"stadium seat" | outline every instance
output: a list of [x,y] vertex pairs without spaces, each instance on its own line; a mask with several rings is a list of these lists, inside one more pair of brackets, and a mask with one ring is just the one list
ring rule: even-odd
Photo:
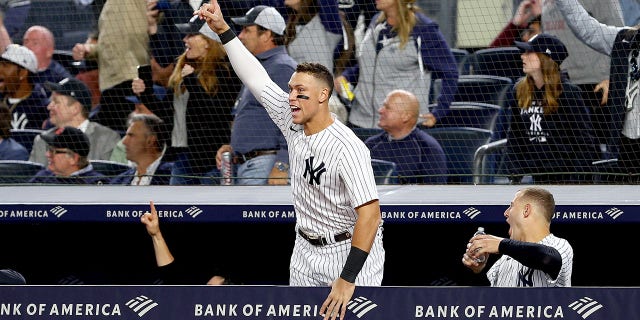
[[520,50],[516,47],[499,47],[497,48],[490,48],[478,50],[471,54],[469,59],[470,69],[470,74],[478,74],[500,76],[510,78],[514,83],[523,76],[521,54]]
[[394,184],[399,184],[398,177],[396,167],[396,163],[388,161],[376,159],[372,159],[371,161],[375,179],[377,184],[383,185]]
[[455,48],[451,48],[451,50],[458,65],[458,69],[460,74],[468,74],[469,71],[468,58],[470,54],[468,50],[464,49]]
[[352,128],[352,130],[362,141],[366,141],[366,139],[377,134],[384,132],[384,130],[380,128]]
[[[514,83],[510,78],[490,75],[460,75],[458,81],[458,89],[453,101],[464,102],[480,102],[494,104],[504,107],[506,105],[505,100],[505,95],[507,91]],[[435,102],[438,94],[440,93],[442,85],[442,79],[437,79],[433,81],[432,94],[430,101]]]
[[[436,128],[443,127],[470,127],[493,130],[496,118],[498,115],[501,108],[500,106],[493,104],[477,102],[453,102],[450,106],[449,113],[444,117],[440,118],[436,124]],[[429,105],[429,109],[435,108],[436,104]]]
[[474,158],[477,148],[489,142],[491,135],[491,131],[487,129],[468,127],[438,127],[440,128],[422,129],[436,139],[442,147],[446,155],[449,174],[448,179],[448,184],[469,184],[473,183],[473,170]]
[[24,146],[30,154],[32,149],[35,137],[40,134],[44,132],[44,130],[36,129],[10,129],[10,136],[16,141]]
[[107,160],[90,160],[90,163],[93,167],[93,169],[109,177],[113,177],[118,175],[122,173],[131,168],[131,167],[125,164],[118,162]]
[[34,162],[17,160],[0,160],[0,184],[6,184],[27,183],[36,173],[45,168],[43,164]]

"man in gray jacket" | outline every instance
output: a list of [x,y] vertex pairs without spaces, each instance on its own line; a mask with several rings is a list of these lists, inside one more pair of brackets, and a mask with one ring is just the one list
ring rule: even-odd
[[[48,130],[47,133],[62,127],[69,126],[80,129],[89,137],[90,143],[90,151],[88,157],[91,160],[109,160],[112,152],[114,148],[120,139],[120,134],[110,128],[89,120],[88,115],[91,108],[91,93],[84,83],[74,78],[67,78],[57,83],[49,82],[46,83],[47,88],[52,92],[51,101],[47,107],[50,116],[49,120],[55,127]],[[46,151],[47,145],[40,136],[36,136],[30,156],[29,161],[37,162],[47,165]]]

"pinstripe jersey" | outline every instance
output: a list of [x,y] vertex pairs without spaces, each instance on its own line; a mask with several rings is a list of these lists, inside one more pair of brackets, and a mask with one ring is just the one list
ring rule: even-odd
[[[347,230],[353,234],[357,216],[355,208],[378,198],[369,149],[348,127],[336,120],[330,126],[315,134],[306,137],[302,125],[293,124],[287,93],[272,82],[267,82],[261,96],[261,101],[270,116],[283,133],[288,143],[291,184],[294,206],[296,213],[296,228],[310,234],[330,236]],[[290,264],[290,285],[299,286],[327,286],[339,276],[351,248],[351,239],[321,247],[314,247],[299,235],[297,235]],[[382,222],[381,222],[368,257],[355,281],[356,285],[377,286],[381,285],[385,258],[385,253],[382,242]]]
[[262,96],[262,102],[270,116],[283,133],[287,141],[289,153],[291,183],[294,205],[297,217],[297,226],[306,232],[319,234],[338,233],[353,227],[358,217],[354,208],[378,198],[369,149],[351,130],[339,121],[334,121],[332,125],[314,135],[306,136],[302,127],[293,123],[287,93],[272,83],[267,83]]
[[487,273],[487,277],[493,287],[570,287],[573,261],[573,249],[567,240],[557,237],[552,234],[550,234],[543,239],[538,243],[545,245],[550,246],[559,251],[562,259],[562,265],[557,279],[551,279],[549,275],[540,270],[532,269],[523,265],[519,262],[509,256],[504,255],[497,260],[492,266]]

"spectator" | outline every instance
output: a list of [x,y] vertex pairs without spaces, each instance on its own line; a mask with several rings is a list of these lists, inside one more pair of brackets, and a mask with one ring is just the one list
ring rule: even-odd
[[368,138],[365,143],[370,150],[372,158],[389,161],[396,163],[400,184],[444,184],[447,180],[447,162],[445,154],[437,140],[416,126],[419,114],[419,101],[413,93],[403,90],[393,90],[387,94],[385,101],[378,111],[380,115],[378,125],[384,132]]
[[25,285],[26,281],[23,275],[18,272],[11,269],[0,269],[0,285]]
[[[46,133],[52,133],[61,128],[69,126],[76,128],[85,133],[90,141],[91,148],[87,156],[89,160],[108,160],[115,146],[120,139],[119,133],[103,125],[89,120],[88,117],[91,106],[91,94],[85,84],[79,80],[72,77],[63,80],[57,83],[49,82],[45,84],[52,92],[51,101],[47,107],[49,111],[49,120],[55,127],[48,129]],[[47,144],[42,140],[40,136],[36,136],[29,160],[35,162],[47,164],[48,158],[46,154],[47,148]]]
[[541,32],[541,24],[542,0],[523,0],[520,3],[513,17],[509,22],[490,44],[489,47],[497,47],[514,46],[514,41],[519,40],[525,42],[529,40],[533,36]]
[[[382,104],[386,93],[394,89],[403,89],[417,94],[420,101],[422,124],[428,127],[434,126],[438,118],[445,116],[457,90],[458,70],[456,61],[448,45],[436,23],[421,13],[414,0],[376,1],[376,8],[381,11],[373,17],[362,42],[358,47],[358,64],[348,69],[335,79],[337,92],[342,94],[341,82],[345,80],[355,85],[355,98],[351,103],[349,121],[352,127],[375,128],[379,120],[376,108]],[[443,79],[441,92],[437,99],[437,106],[432,111],[427,110],[432,77]]]
[[[610,57],[591,48],[581,41],[576,36],[570,29],[566,20],[558,9],[558,4],[553,1],[544,1],[542,8],[542,16],[543,32],[556,36],[566,45],[569,55],[562,65],[563,69],[567,71],[572,83],[582,89],[582,98],[586,105],[590,107],[591,121],[594,131],[596,140],[605,156],[608,151],[607,138],[610,125],[607,121],[607,110],[606,106],[608,98],[610,76],[609,71]],[[624,26],[623,18],[618,0],[579,0],[592,17],[604,24],[615,26]]]
[[108,178],[102,174],[94,170],[87,157],[90,149],[90,142],[88,137],[79,129],[67,126],[58,128],[54,131],[41,134],[41,138],[48,144],[47,154],[48,164],[47,168],[40,171],[28,182],[32,183],[53,184],[103,184],[108,183]]
[[126,153],[126,158],[135,166],[111,180],[111,184],[144,185],[169,185],[172,164],[163,160],[167,145],[168,139],[163,121],[158,117],[152,114],[134,114],[130,119],[130,123],[123,141]]
[[[132,166],[133,164],[127,159],[125,146],[123,142],[126,137],[126,134],[117,144],[114,148],[109,160],[112,161],[118,162]],[[152,115],[153,113],[142,103],[137,95],[133,95],[126,97],[130,102],[134,103],[134,111],[130,113],[128,122],[130,123],[133,116],[139,114],[143,114]],[[159,100],[163,100],[166,95],[166,89],[158,85],[153,85],[154,95]],[[165,132],[166,135],[170,136],[171,125],[163,121],[163,129],[169,132]]]
[[110,0],[103,3],[98,24],[99,37],[97,44],[78,43],[72,48],[74,60],[90,59],[97,60],[98,64],[100,88],[101,92],[100,110],[92,120],[118,131],[125,131],[127,126],[126,122],[128,115],[135,107],[124,98],[131,94],[131,81],[137,77],[137,66],[150,64],[147,12],[147,0]]
[[290,0],[283,2],[290,10],[287,20],[287,25],[285,33],[285,45],[290,56],[297,62],[314,62],[319,63],[327,67],[330,71],[334,72],[334,52],[338,43],[342,40],[343,29],[338,8],[338,2],[334,0]]
[[609,125],[608,130],[608,145],[613,158],[618,158],[618,162],[624,173],[628,173],[629,182],[637,183],[640,179],[640,124],[640,99],[638,95],[640,74],[638,72],[638,63],[637,59],[640,46],[640,37],[637,36],[640,25],[636,25],[632,27],[619,27],[603,24],[593,17],[575,0],[556,0],[556,5],[564,17],[567,24],[574,33],[576,37],[600,53],[608,55],[611,59],[609,72],[610,76],[609,107],[604,109],[606,113],[606,121]]
[[0,160],[21,160],[26,161],[29,157],[29,152],[23,145],[11,138],[11,113],[5,103],[0,103]]
[[542,33],[525,42],[516,42],[516,46],[522,51],[523,70],[526,76],[513,86],[507,94],[508,107],[510,112],[510,127],[507,133],[507,146],[506,155],[517,183],[521,176],[531,174],[535,183],[568,183],[583,182],[588,179],[583,173],[590,171],[591,163],[594,159],[593,131],[589,121],[589,110],[584,104],[578,88],[566,79],[561,77],[560,64],[569,55],[565,46],[557,37]]
[[201,22],[177,25],[185,35],[183,39],[187,50],[177,59],[176,66],[170,79],[168,96],[162,102],[153,97],[152,88],[147,89],[143,80],[135,79],[132,85],[133,92],[140,95],[140,99],[149,110],[168,123],[172,123],[172,147],[178,154],[172,170],[171,185],[209,184],[211,180],[209,176],[219,176],[216,166],[214,151],[210,147],[221,145],[229,140],[229,130],[231,123],[231,110],[235,97],[240,89],[240,81],[233,73],[224,49],[215,33]]
[[[238,96],[232,112],[234,117],[231,131],[230,144],[221,145],[216,154],[217,164],[220,168],[222,152],[232,152],[236,179],[235,183],[245,185],[287,184],[288,172],[288,158],[287,145],[282,133],[271,120],[265,109],[250,91],[248,87],[243,85]],[[259,61],[276,84],[283,90],[287,90],[289,81],[297,64],[287,52],[283,44],[285,29],[285,20],[275,8],[261,5],[251,9],[242,17],[231,18],[234,23],[243,27],[238,37],[244,45]]]
[[12,113],[12,120],[11,124],[13,129],[42,129],[48,115],[46,107],[48,103],[48,98],[43,87],[39,84],[33,82],[33,77],[37,70],[37,61],[35,56],[32,51],[23,46],[15,44],[10,44],[0,57],[0,77],[3,81],[0,85],[0,93],[3,96],[4,102],[9,108]]
[[11,39],[17,36],[23,28],[31,7],[31,0],[0,0],[0,29],[5,29],[9,38],[9,42],[0,42],[2,45],[2,50],[9,44],[11,43]]
[[[79,80],[86,84],[90,91],[92,96],[91,100],[92,104],[89,118],[92,118],[93,113],[98,112],[99,108],[98,109],[101,95],[99,84],[99,75],[98,64],[92,60],[85,60],[77,63],[76,68],[79,70],[75,77]],[[90,32],[84,44],[96,45],[98,40],[98,32]]]
[[489,254],[503,254],[492,266],[486,274],[492,287],[571,287],[571,282],[573,259],[573,250],[571,245],[567,240],[558,237],[550,232],[551,219],[555,213],[555,201],[553,195],[545,189],[529,187],[518,191],[504,213],[506,221],[509,225],[509,238],[503,238],[487,234],[475,236],[469,240],[466,251],[462,259],[463,264],[477,274],[486,267]]
[[153,245],[158,271],[162,284],[169,285],[185,285],[202,284],[208,278],[206,285],[218,285],[231,284],[227,276],[220,275],[224,272],[217,270],[213,270],[215,275],[211,277],[207,276],[205,277],[198,272],[193,271],[199,268],[186,267],[184,262],[176,261],[166,242],[160,229],[159,219],[153,200],[150,203],[150,212],[147,212],[141,216],[141,222],[145,225],[147,232],[151,238]]
[[164,87],[168,87],[168,82],[175,66],[175,59],[182,54],[184,49],[182,38],[176,24],[186,23],[192,16],[193,12],[200,6],[201,1],[168,1],[148,0],[147,10],[147,15],[149,26],[148,31],[151,42],[162,43],[160,46],[152,46],[151,59],[153,82]]
[[[55,48],[55,41],[53,33],[50,30],[43,26],[36,25],[28,28],[23,37],[23,45],[31,50],[35,54],[38,64],[37,73],[34,74],[33,82],[43,85],[47,82],[58,82],[66,78],[70,78],[72,76],[68,70],[58,62],[53,59],[53,55]],[[47,91],[48,96],[51,92]]]

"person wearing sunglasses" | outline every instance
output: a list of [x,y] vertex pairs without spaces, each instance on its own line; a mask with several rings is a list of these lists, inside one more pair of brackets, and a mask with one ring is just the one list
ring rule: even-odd
[[67,126],[58,129],[52,132],[43,133],[39,136],[48,144],[46,154],[48,162],[47,168],[40,171],[29,181],[30,183],[51,184],[107,184],[109,179],[101,173],[94,170],[88,159],[90,144],[88,137],[79,129],[73,127]]

